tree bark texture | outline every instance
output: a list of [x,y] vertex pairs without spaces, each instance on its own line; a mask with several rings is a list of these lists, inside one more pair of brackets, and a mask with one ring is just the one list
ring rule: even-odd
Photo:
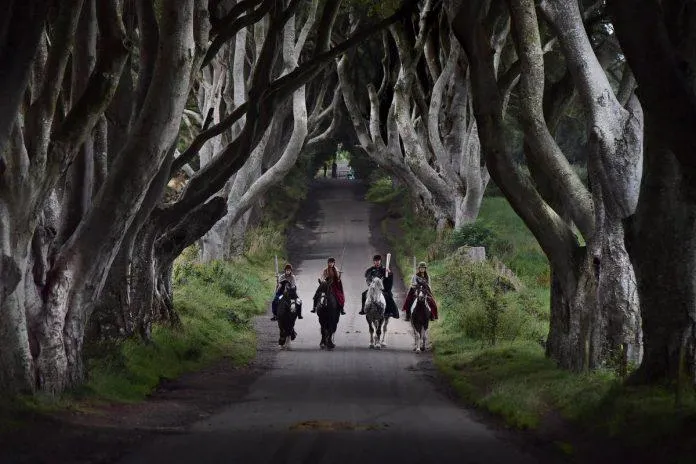
[[[82,144],[85,150],[70,174],[84,186],[91,187],[95,169],[94,145],[89,134],[104,121],[102,115],[114,94],[127,55],[120,6],[110,1],[95,3],[74,1],[61,3],[41,82],[37,81],[36,99],[26,110],[26,125],[15,126],[13,148],[12,181],[4,175],[0,201],[5,212],[1,236],[12,230],[12,235],[3,242],[3,255],[9,256],[23,280],[3,297],[0,326],[12,333],[8,338],[14,346],[3,353],[19,353],[3,359],[2,372],[14,372],[14,390],[43,390],[54,394],[83,381],[82,345],[87,322],[122,239],[167,151],[177,135],[179,118],[186,100],[193,56],[193,3],[170,2],[163,4],[158,26],[164,33],[158,46],[167,53],[158,56],[153,69],[158,86],[152,86],[120,154],[115,159],[90,208],[86,208],[93,196],[92,189],[79,190],[76,180],[75,189],[61,190],[68,205],[79,205],[74,216],[64,216],[61,238],[53,241],[58,224],[51,218],[55,203],[48,202],[61,175],[71,163]],[[94,31],[87,27],[79,29],[86,37],[72,53],[78,20],[91,24],[95,18],[99,26],[98,50],[93,57]],[[61,84],[71,52],[73,57],[72,87]],[[162,111],[161,101],[170,102],[169,111]],[[56,113],[58,100],[67,113]],[[99,141],[104,142],[106,134],[101,131]],[[105,174],[102,161],[99,172]]]
[[696,297],[693,278],[696,199],[693,188],[695,168],[693,123],[696,119],[696,80],[694,76],[696,61],[693,38],[696,12],[688,2],[680,0],[661,2],[651,0],[632,4],[616,1],[607,3],[622,48],[638,85],[637,92],[645,109],[645,157],[642,181],[636,214],[627,220],[627,244],[637,277],[644,336],[644,355],[642,363],[632,379],[636,383],[658,384],[673,383],[694,385],[696,381]]
[[631,380],[637,383],[660,384],[673,382],[696,383],[696,286],[693,278],[696,261],[696,194],[693,181],[676,156],[669,148],[656,116],[646,113],[646,128],[645,167],[638,207],[635,216],[629,219],[629,251],[636,270],[643,326],[644,352],[642,363]]
[[565,368],[576,370],[597,366],[602,361],[601,338],[593,325],[597,309],[597,287],[593,264],[595,246],[580,247],[576,237],[570,226],[547,204],[528,178],[520,172],[513,160],[510,148],[504,143],[505,133],[503,122],[503,99],[495,77],[491,36],[492,26],[500,21],[499,16],[506,14],[498,8],[487,9],[484,2],[468,2],[462,5],[452,25],[455,33],[464,47],[471,67],[472,83],[474,91],[474,105],[482,146],[491,175],[515,210],[536,237],[550,262],[552,273],[552,280],[550,330],[547,342],[547,354]]
[[589,169],[596,215],[596,228],[590,240],[597,251],[594,258],[598,282],[598,312],[594,317],[601,353],[597,359],[601,363],[619,355],[622,366],[629,362],[639,363],[642,352],[641,321],[635,275],[624,244],[622,220],[634,213],[638,199],[643,160],[643,113],[637,98],[631,97],[624,108],[616,96],[595,54],[582,22],[582,18],[577,2],[563,0],[556,2],[542,2],[541,7],[556,30],[579,95],[588,114],[589,154]]

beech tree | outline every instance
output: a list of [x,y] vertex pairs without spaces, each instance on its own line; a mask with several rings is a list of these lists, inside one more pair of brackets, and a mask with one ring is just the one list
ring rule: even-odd
[[[301,151],[308,149],[319,140],[314,138],[307,140],[311,131],[318,132],[317,127],[331,120],[334,111],[336,99],[331,100],[328,106],[324,109],[329,77],[325,72],[323,82],[311,113],[313,117],[308,117],[306,92],[304,86],[294,93],[291,107],[286,111],[284,106],[275,112],[273,119],[257,147],[244,165],[226,185],[227,213],[206,235],[201,241],[201,253],[203,262],[215,259],[229,258],[233,248],[238,250],[248,223],[250,209],[270,187],[280,182],[295,164]],[[298,61],[312,29],[318,4],[314,0],[305,13],[306,18],[297,39],[293,20],[287,23],[283,40],[283,76],[298,67]],[[244,103],[246,90],[244,68],[246,36],[238,33],[233,70],[234,98],[236,107]],[[319,133],[316,137],[329,137],[336,126],[330,123],[323,133]],[[271,165],[264,169],[264,161],[270,161]],[[268,143],[272,132],[274,143]],[[289,125],[291,130],[283,131]]]
[[[203,14],[200,2],[162,2],[157,23],[160,33],[156,43],[162,53],[147,57],[153,85],[142,83],[148,89],[125,143],[108,167],[108,174],[77,223],[62,220],[60,225],[73,231],[59,231],[56,184],[101,118],[115,91],[128,54],[126,33],[122,20],[122,10],[117,2],[76,1],[60,2],[57,12],[38,28],[42,32],[45,24],[49,25],[45,38],[37,42],[33,52],[32,72],[23,104],[14,115],[10,138],[2,155],[5,167],[0,180],[0,201],[2,213],[2,244],[3,278],[0,306],[0,382],[11,391],[40,389],[55,393],[80,382],[84,375],[81,351],[85,325],[127,228],[133,220],[147,188],[177,136],[180,115],[185,104],[197,49],[197,41],[205,31],[194,27],[194,16]],[[81,17],[97,17],[98,28],[81,28],[79,42],[88,48],[96,41],[88,35],[98,34],[95,67],[85,84],[82,74],[66,73]],[[95,53],[88,49],[72,55],[74,66],[90,67],[88,63],[77,63]],[[75,175],[88,170],[82,167],[72,169]],[[168,102],[165,110],[160,101]]]
[[[392,42],[385,35],[382,45],[384,54],[382,82],[378,91],[373,83],[367,83],[369,114],[368,122],[362,115],[361,102],[355,98],[355,84],[345,71],[349,57],[344,57],[339,64],[339,73],[345,103],[362,147],[371,157],[407,186],[415,205],[428,211],[437,222],[440,229],[449,223],[457,228],[476,219],[489,176],[481,160],[476,124],[472,110],[470,89],[467,85],[466,64],[457,42],[452,40],[445,9],[437,7],[434,2],[425,1],[415,21],[409,23],[413,33],[409,33],[401,23],[390,27]],[[381,121],[380,99],[387,98],[387,87],[393,87],[386,121]],[[424,79],[417,71],[423,59],[427,62],[428,77]],[[398,59],[391,65],[390,49],[394,45],[398,52]]]
[[689,2],[678,0],[665,2],[647,1],[636,3],[611,0],[608,4],[619,41],[638,84],[638,95],[645,109],[646,120],[644,169],[637,209],[634,215],[627,218],[629,250],[637,275],[644,335],[644,358],[632,381],[639,383],[679,382],[693,385],[696,381],[696,288],[694,284],[696,208],[693,177],[695,171],[693,130],[696,114],[694,39],[695,12]]
[[[572,1],[542,2],[541,9],[553,27],[566,60],[569,74],[588,115],[590,193],[578,179],[549,131],[547,121],[553,122],[554,94],[546,92],[543,56],[534,1],[510,0],[508,3],[462,2],[452,25],[467,54],[471,68],[475,112],[488,167],[494,180],[535,236],[549,259],[552,271],[551,316],[547,353],[564,367],[577,370],[598,367],[620,355],[622,364],[640,361],[642,347],[640,318],[634,274],[624,246],[622,220],[635,211],[642,164],[642,114],[636,97],[629,98],[625,106],[619,102],[591,46],[577,3]],[[525,175],[514,162],[510,146],[504,143],[504,98],[501,91],[507,84],[496,77],[493,46],[504,31],[507,16],[512,20],[512,31],[518,56],[521,117],[525,135],[525,153],[534,181]],[[587,245],[581,245],[575,232],[576,228]]]

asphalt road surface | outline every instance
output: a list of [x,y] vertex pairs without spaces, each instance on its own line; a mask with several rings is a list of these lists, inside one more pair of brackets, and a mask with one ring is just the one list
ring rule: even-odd
[[[270,350],[269,369],[251,385],[246,396],[219,413],[194,425],[184,434],[161,437],[124,459],[122,463],[267,463],[271,464],[300,463],[393,463],[405,464],[428,463],[531,463],[537,460],[518,448],[501,434],[476,421],[469,412],[448,399],[428,377],[434,375],[429,353],[416,355],[412,350],[413,339],[404,320],[390,320],[386,349],[368,350],[369,338],[366,320],[359,315],[360,295],[365,288],[363,274],[375,252],[386,254],[384,241],[369,204],[361,199],[365,190],[353,181],[328,179],[320,181],[313,189],[292,237],[293,257],[301,297],[305,303],[304,316],[296,325],[298,336],[287,351],[277,348],[277,326],[264,322],[266,334],[260,334],[261,350]],[[316,315],[309,312],[318,277],[329,256],[334,256],[343,271],[347,315],[340,319],[334,352],[319,350],[320,333]],[[397,274],[394,291],[398,306],[403,302],[404,290]]]

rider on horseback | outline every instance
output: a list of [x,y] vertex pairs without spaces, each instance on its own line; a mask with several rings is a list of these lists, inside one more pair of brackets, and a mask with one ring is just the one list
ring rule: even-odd
[[429,277],[427,273],[427,266],[425,262],[420,262],[418,266],[418,271],[413,275],[410,289],[406,299],[403,305],[402,310],[406,312],[406,321],[409,321],[411,317],[411,310],[417,296],[417,289],[421,285],[426,294],[428,307],[430,308],[431,313],[430,320],[438,319],[437,307],[429,284]]
[[[332,291],[335,297],[342,314],[346,314],[344,310],[345,298],[341,278],[341,272],[335,269],[335,258],[331,257],[327,259],[327,267],[323,271],[320,280],[328,284],[328,288]],[[313,308],[310,312],[315,313],[320,295],[321,283],[313,298],[314,302]]]
[[[386,303],[385,315],[399,320],[399,313],[391,291],[393,284],[393,275],[389,269],[385,269],[381,264],[381,255],[374,255],[373,260],[374,265],[365,271],[365,277],[368,287],[375,277],[382,279],[384,287],[383,293]],[[367,293],[366,289],[362,294],[362,305],[359,314],[364,315],[365,313],[364,309]]]
[[[297,289],[294,275],[292,271],[292,265],[288,263],[285,265],[284,272],[281,276],[279,276],[274,298],[272,304],[272,311],[273,315],[271,320],[276,321],[277,319],[277,311],[278,305],[286,289],[289,290],[294,290],[296,295]],[[302,319],[301,308],[301,303],[298,298],[297,303],[297,309],[298,319]]]

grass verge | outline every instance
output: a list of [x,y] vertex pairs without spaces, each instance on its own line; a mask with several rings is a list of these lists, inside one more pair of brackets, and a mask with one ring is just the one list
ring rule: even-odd
[[174,307],[181,319],[181,326],[156,325],[153,329],[152,343],[146,345],[137,340],[129,340],[100,350],[104,355],[89,361],[89,380],[79,394],[104,400],[129,402],[142,400],[164,379],[173,379],[185,372],[193,371],[226,356],[236,366],[244,365],[254,358],[256,344],[254,331],[250,322],[253,317],[264,312],[275,285],[272,275],[274,253],[282,256],[283,235],[278,227],[266,226],[250,230],[247,240],[247,253],[233,261],[198,264],[194,259],[197,251],[190,249],[178,258],[174,267]]
[[[696,440],[689,439],[696,433],[696,395],[691,391],[682,395],[677,405],[674,389],[627,387],[615,371],[609,369],[579,374],[561,370],[545,356],[542,342],[548,332],[549,304],[549,263],[534,238],[503,197],[485,197],[478,221],[466,230],[436,232],[432,223],[426,218],[413,213],[404,200],[406,192],[394,190],[387,179],[372,184],[367,199],[386,206],[388,214],[382,225],[397,256],[397,260],[405,279],[410,279],[413,256],[430,261],[428,269],[435,294],[440,304],[440,319],[431,329],[435,363],[465,401],[499,416],[510,426],[520,429],[544,430],[559,420],[588,436],[613,439],[628,447],[645,450],[645,456],[659,455],[661,462],[693,462],[696,451]],[[485,263],[464,263],[457,253],[457,247],[467,242],[472,245],[485,245],[488,253],[514,271],[523,284],[514,291],[501,290],[496,267]],[[566,454],[574,454],[574,436],[558,444]]]

